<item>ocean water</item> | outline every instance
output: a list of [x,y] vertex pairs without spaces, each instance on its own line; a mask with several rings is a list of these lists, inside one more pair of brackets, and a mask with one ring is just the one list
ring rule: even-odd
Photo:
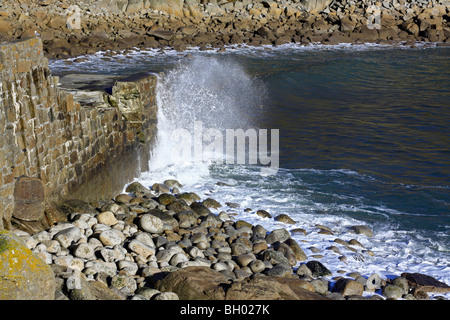
[[[105,57],[101,53],[90,56],[83,63],[51,62],[50,66],[54,74],[77,72],[109,74],[130,74],[138,72],[158,72],[158,141],[152,152],[149,171],[135,179],[148,186],[166,179],[178,179],[183,185],[182,191],[194,191],[203,198],[211,197],[223,204],[219,210],[270,230],[281,228],[292,230],[302,227],[307,233],[293,233],[293,237],[301,246],[310,259],[320,261],[336,275],[341,271],[357,271],[367,277],[376,272],[384,278],[392,278],[404,272],[421,272],[450,285],[450,49],[426,45],[410,48],[370,45],[312,46],[287,45],[275,48],[229,48],[223,53],[194,50],[185,53],[149,51],[138,51],[114,57]],[[243,149],[239,149],[239,140],[230,140],[231,149],[227,149],[227,129],[257,134],[257,142],[248,139]],[[274,217],[285,213],[297,222],[293,225],[258,216],[255,211],[265,209]],[[373,229],[373,237],[351,233],[348,228],[355,225],[365,225]],[[347,241],[357,239],[364,247],[353,246],[354,250],[335,242],[337,238]],[[330,228],[334,234],[321,234],[317,224]],[[245,161],[240,162],[236,154],[245,154]],[[225,203],[238,203],[238,208],[229,207]],[[339,252],[331,251],[333,245]]]

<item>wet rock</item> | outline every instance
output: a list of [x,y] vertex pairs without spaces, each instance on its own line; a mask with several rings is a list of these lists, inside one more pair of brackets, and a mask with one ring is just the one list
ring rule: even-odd
[[373,232],[368,226],[362,225],[358,225],[350,227],[350,230],[358,234],[362,234],[368,236],[368,237],[372,237],[373,236]]
[[265,210],[258,210],[256,213],[257,215],[262,217],[265,218],[272,218],[271,214]]
[[151,193],[150,189],[138,182],[134,182],[130,184],[129,184],[126,189],[125,191],[129,193],[137,194],[141,193],[142,194],[147,194]]
[[176,188],[181,188],[183,187],[181,183],[177,180],[173,179],[168,179],[163,182],[163,184],[171,188],[178,187]]
[[101,223],[107,225],[112,226],[118,223],[118,221],[115,216],[111,211],[106,211],[99,213],[96,217],[99,223]]
[[290,238],[290,234],[289,233],[286,229],[282,228],[283,229],[276,229],[274,230],[266,236],[266,240],[268,244],[272,244],[278,241],[279,242],[281,243],[286,241],[286,240]]
[[273,267],[266,270],[262,273],[268,276],[280,277],[284,277],[288,276],[292,274],[292,270],[291,266],[287,263],[278,263],[273,266]]
[[281,214],[277,216],[273,219],[276,221],[288,224],[294,224],[296,223],[292,218],[285,214]]
[[177,199],[174,195],[167,193],[162,193],[164,194],[160,194],[157,199],[158,202],[163,205],[166,206],[176,201],[177,201]]
[[63,248],[67,248],[73,243],[79,240],[81,236],[81,231],[79,228],[75,227],[71,227],[58,232],[53,238],[53,239],[58,241],[61,245]]
[[152,214],[144,214],[140,219],[139,223],[142,230],[150,233],[161,234],[164,230],[164,222],[158,217]]
[[413,297],[418,300],[429,300],[429,296],[428,296],[427,292],[420,287],[419,288],[415,288],[413,291]]
[[208,208],[212,208],[217,209],[221,207],[221,204],[217,201],[211,198],[208,198],[204,200],[203,199],[202,204]]
[[288,238],[284,243],[290,247],[294,254],[297,261],[305,261],[307,260],[307,256],[304,252],[303,250],[295,240],[291,238]]
[[99,239],[104,246],[113,246],[121,244],[125,239],[125,236],[119,230],[113,229],[109,229],[102,231],[99,236]]
[[201,216],[207,216],[212,213],[205,205],[199,202],[194,202],[190,205],[191,209],[197,214],[197,216],[203,217]]
[[323,277],[330,276],[332,275],[331,271],[326,268],[321,262],[313,260],[314,261],[308,261],[306,264],[306,265],[311,271],[313,277]]
[[419,287],[426,292],[434,292],[443,293],[450,292],[450,286],[444,283],[439,281],[432,277],[424,274],[416,273],[402,273],[401,276],[408,280],[410,286]]
[[403,294],[408,294],[409,292],[409,284],[407,279],[403,277],[396,277],[396,278],[392,280],[391,284],[399,287],[403,290]]

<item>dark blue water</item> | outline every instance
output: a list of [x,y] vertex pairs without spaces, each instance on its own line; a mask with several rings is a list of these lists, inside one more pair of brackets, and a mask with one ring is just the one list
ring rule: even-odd
[[[277,50],[248,48],[222,53],[191,52],[193,59],[177,53],[162,55],[147,52],[105,62],[95,55],[86,63],[72,65],[54,61],[51,65],[55,73],[77,71],[124,74],[146,71],[163,71],[158,89],[160,108],[159,131],[173,130],[175,126],[197,121],[224,129],[238,122],[258,128],[280,129],[280,168],[276,176],[261,177],[258,166],[216,164],[211,166],[197,166],[174,165],[162,156],[166,150],[158,147],[153,151],[161,156],[155,161],[168,167],[143,174],[139,180],[150,185],[168,178],[177,178],[190,189],[218,199],[222,202],[238,202],[242,208],[265,209],[274,215],[287,213],[297,221],[296,225],[282,227],[291,228],[300,227],[307,230],[308,237],[298,236],[298,241],[305,244],[305,253],[311,255],[307,248],[311,245],[325,249],[337,237],[348,240],[356,235],[348,235],[348,226],[365,223],[375,231],[373,239],[357,238],[376,255],[365,255],[364,263],[357,257],[345,263],[335,258],[322,258],[337,269],[353,267],[366,271],[383,273],[420,272],[428,273],[448,283],[450,276],[450,48],[419,48],[413,49],[365,46],[319,47],[308,48],[289,46]],[[272,228],[281,227],[272,221],[238,210],[240,218]],[[335,231],[334,237],[317,234],[315,224],[327,225]],[[166,121],[164,112],[177,114],[168,127],[163,126]],[[230,187],[217,187],[217,181],[226,181]],[[170,140],[164,140],[166,148]]]
[[396,217],[401,223],[413,228],[447,232],[450,222],[450,49],[418,50],[397,50],[386,51],[328,52],[306,53],[294,61],[288,56],[264,60],[270,72],[265,76],[270,98],[262,120],[262,127],[280,128],[280,164],[281,168],[300,169],[304,168],[324,170],[347,169],[359,173],[341,180],[321,175],[304,177],[313,184],[324,185],[324,189],[358,196],[406,214]]

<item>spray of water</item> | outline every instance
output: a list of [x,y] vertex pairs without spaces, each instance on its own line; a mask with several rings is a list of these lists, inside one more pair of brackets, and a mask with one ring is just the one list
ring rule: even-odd
[[217,153],[206,154],[203,152],[202,157],[195,157],[202,163],[192,163],[192,159],[174,153],[174,147],[183,145],[190,149],[189,141],[181,141],[174,136],[174,132],[186,132],[190,134],[186,137],[195,139],[194,132],[194,126],[200,124],[204,140],[212,130],[223,133],[227,129],[235,129],[239,128],[244,130],[257,127],[256,119],[262,110],[262,105],[265,99],[266,91],[263,84],[248,74],[240,64],[231,58],[204,56],[197,56],[190,59],[184,60],[175,68],[159,77],[157,89],[158,117],[158,130],[157,141],[152,153],[150,163],[150,171],[160,171],[164,169],[166,173],[170,172],[179,176],[184,173],[192,175],[189,170],[195,170],[197,174],[207,173],[207,166],[213,161],[217,159]]

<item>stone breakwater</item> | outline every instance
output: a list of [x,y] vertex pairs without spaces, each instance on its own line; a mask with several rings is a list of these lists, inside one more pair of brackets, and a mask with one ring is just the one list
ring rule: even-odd
[[[355,269],[332,274],[319,260],[306,256],[301,247],[303,243],[297,243],[286,229],[280,228],[269,232],[260,225],[252,225],[227,213],[228,209],[236,210],[240,205],[232,203],[222,205],[212,198],[201,199],[196,193],[182,191],[182,187],[177,180],[168,180],[148,188],[137,182],[128,185],[125,193],[117,195],[113,200],[87,202],[79,200],[70,200],[63,203],[59,209],[63,218],[48,229],[32,234],[18,230],[12,231],[8,238],[0,237],[0,253],[2,257],[0,264],[0,286],[7,297],[14,298],[5,285],[9,275],[5,270],[4,261],[8,261],[8,253],[22,246],[22,251],[31,251],[28,255],[49,265],[54,275],[54,283],[46,283],[46,296],[38,296],[43,299],[89,300],[93,299],[120,300],[128,299],[135,300],[250,300],[254,299],[275,300],[338,300],[429,299],[428,292],[450,292],[450,287],[426,275],[414,273],[404,273],[391,280],[381,279],[377,273],[363,278]],[[345,247],[362,255],[371,253],[355,240],[345,241],[336,238],[332,251]],[[354,226],[348,231],[371,236],[371,230],[361,226]],[[26,273],[28,287],[33,287],[34,280],[42,282],[37,273]],[[290,217],[283,215],[274,218],[289,225]],[[19,291],[18,297],[27,299],[34,298]],[[22,283],[16,280],[17,286],[10,286],[11,290],[16,290]],[[258,210],[257,214],[268,214],[263,210]],[[28,267],[23,270],[34,270]]]
[[[133,180],[142,169],[138,160],[142,158],[142,164],[148,163],[149,149],[155,136],[156,122],[156,75],[143,75],[130,78],[117,79],[111,93],[97,92],[98,100],[88,103],[80,102],[71,94],[59,87],[59,78],[51,75],[48,66],[48,60],[44,57],[42,40],[38,38],[29,38],[9,43],[0,43],[0,228],[11,228],[17,225],[27,225],[32,232],[50,226],[57,217],[52,216],[52,203],[68,197],[80,197],[87,199],[94,197],[110,197],[121,191],[124,185]],[[108,172],[121,172],[111,177]]]
[[247,44],[252,46],[297,43],[305,45],[312,43],[334,44],[371,42],[384,44],[405,43],[411,44],[417,41],[434,42],[446,45],[450,34],[449,23],[450,4],[446,0],[399,0],[379,1],[367,0],[361,1],[339,0],[334,1],[286,0],[238,0],[234,1],[222,0],[201,1],[197,0],[108,0],[86,1],[72,0],[58,1],[4,0],[0,6],[0,41],[29,37],[39,34],[42,39],[47,57],[61,58],[93,53],[99,51],[115,51],[138,48],[152,48],[184,50],[188,47],[199,47],[203,49],[223,49],[227,45]]

